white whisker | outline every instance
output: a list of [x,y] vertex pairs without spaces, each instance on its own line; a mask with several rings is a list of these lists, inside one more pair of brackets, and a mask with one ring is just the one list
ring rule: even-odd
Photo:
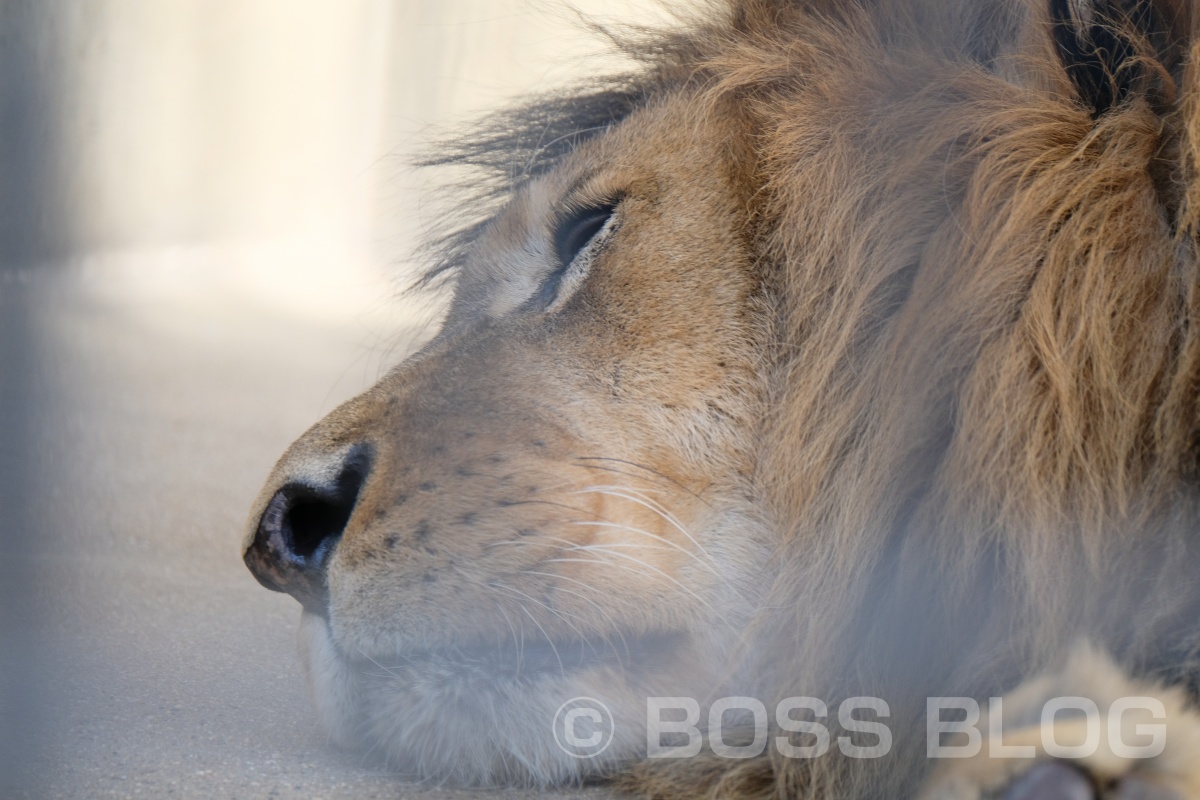
[[[578,526],[610,528],[642,535],[660,542],[669,548],[685,554],[710,572],[716,577],[721,578],[720,574],[711,563],[712,559],[706,552],[701,551],[707,560],[703,559],[696,553],[659,535],[634,527],[611,522],[591,521],[577,521],[571,524]],[[644,545],[637,545],[631,544],[627,546],[644,547]]]
[[[579,598],[591,604],[605,619],[620,638],[622,647],[627,654],[629,651],[629,647],[624,635],[622,628],[612,616],[598,603],[593,599],[580,592],[572,591],[556,585],[552,587],[555,592],[568,594]],[[593,592],[598,590],[585,582],[563,575],[552,573],[528,570],[526,574],[536,575],[551,578],[556,581],[568,581],[579,585]],[[606,634],[605,640],[609,639]]]
[[[698,595],[679,581],[663,571],[645,562],[623,553],[598,549],[594,549],[589,552],[597,552],[625,559],[639,566],[643,567],[664,578],[694,599],[704,607],[713,612],[721,622],[730,627],[734,627],[712,604]],[[602,559],[587,559],[556,558],[547,559],[545,563],[580,563],[599,564],[608,566],[621,567],[632,570],[628,565],[620,564]]]
[[640,505],[660,516],[675,528],[696,547],[698,551],[711,561],[711,557],[703,547],[686,529],[679,520],[660,504],[639,496],[639,491],[630,488],[618,486],[593,486],[578,491],[577,494],[598,493],[625,499]]
[[[505,584],[493,583],[483,583],[466,575],[461,570],[457,570],[459,574],[486,589],[495,593],[506,592],[523,598],[543,608],[560,619],[576,633],[580,640],[586,641],[587,637],[583,633],[567,616],[583,621],[583,618],[573,614],[566,614],[539,600],[526,593]],[[529,613],[522,602],[516,602],[527,615]],[[544,629],[535,621],[540,631],[549,638]]]
[[565,679],[566,673],[564,664],[552,639],[543,627],[524,605],[518,602],[519,607],[531,620],[534,624],[543,634],[550,646],[560,667],[560,673]]

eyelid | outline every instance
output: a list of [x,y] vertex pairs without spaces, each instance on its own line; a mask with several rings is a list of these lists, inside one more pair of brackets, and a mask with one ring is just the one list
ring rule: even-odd
[[554,253],[560,269],[565,269],[574,259],[601,231],[616,212],[618,206],[614,201],[585,206],[563,215],[554,228]]
[[564,193],[562,201],[558,203],[556,209],[549,220],[550,230],[556,230],[573,216],[590,209],[611,208],[615,211],[625,198],[625,193],[588,192],[584,190],[587,180],[580,180],[568,192]]
[[[566,205],[555,218],[552,240],[552,247],[555,261],[554,268],[543,280],[539,288],[524,305],[529,310],[545,311],[552,308],[561,299],[563,279],[570,275],[577,275],[570,283],[575,284],[580,276],[571,267],[605,229],[610,227],[619,210],[620,197],[601,203],[589,203],[572,208]],[[563,253],[564,247],[574,247],[573,237],[564,242],[560,241],[560,233],[563,226],[579,221],[577,217],[574,221],[571,215],[587,214],[594,211],[592,218],[599,222],[580,245],[569,253]],[[586,217],[581,224],[587,224]]]

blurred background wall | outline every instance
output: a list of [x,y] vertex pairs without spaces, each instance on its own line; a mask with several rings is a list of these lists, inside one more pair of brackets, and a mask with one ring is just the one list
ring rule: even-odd
[[401,190],[411,189],[397,165],[406,161],[431,125],[443,125],[516,94],[565,81],[582,65],[593,71],[605,44],[581,29],[575,10],[597,19],[644,20],[663,17],[653,4],[608,0],[566,3],[519,0],[0,0],[0,138],[5,146],[0,161],[0,257],[9,267],[84,252],[229,241],[290,242],[324,250],[397,249],[394,237],[410,234]]

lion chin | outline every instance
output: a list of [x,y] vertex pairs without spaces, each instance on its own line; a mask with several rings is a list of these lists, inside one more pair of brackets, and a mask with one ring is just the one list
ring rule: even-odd
[[[338,653],[325,620],[307,612],[300,623],[301,652],[306,660],[310,687],[323,725],[341,746],[376,748],[384,761],[398,772],[418,778],[432,775],[453,783],[551,785],[578,781],[582,777],[581,763],[555,744],[550,723],[557,710],[556,698],[613,694],[611,689],[597,691],[596,685],[620,686],[621,673],[606,664],[568,658],[561,668],[549,664],[545,645],[525,654],[525,663],[503,660],[488,650],[426,653],[390,660],[346,659]],[[613,754],[634,750],[637,730],[625,730]]]
[[334,739],[416,779],[476,785],[559,785],[604,778],[651,797],[954,798],[1200,798],[1200,205],[1199,2],[1185,0],[730,0],[670,31],[613,33],[639,67],[493,115],[428,160],[476,176],[435,241],[419,290],[450,292],[449,311],[436,337],[370,389],[312,426],[281,458],[251,510],[243,557],[259,582],[301,602],[301,649],[319,719]]

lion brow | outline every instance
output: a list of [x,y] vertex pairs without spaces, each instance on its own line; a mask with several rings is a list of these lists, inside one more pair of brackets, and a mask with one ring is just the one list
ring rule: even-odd
[[455,213],[441,216],[421,249],[422,258],[431,265],[418,276],[414,288],[438,288],[461,268],[472,245],[510,195],[550,170],[569,152],[623,120],[643,102],[651,88],[635,75],[617,75],[593,81],[567,91],[530,97],[512,107],[488,114],[416,162],[417,167],[448,167],[456,177],[442,187],[442,202]]

